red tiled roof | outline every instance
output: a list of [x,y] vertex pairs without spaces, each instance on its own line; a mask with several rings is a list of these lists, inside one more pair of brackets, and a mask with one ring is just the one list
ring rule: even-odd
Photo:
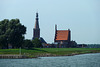
[[69,30],[57,30],[56,37],[55,41],[56,40],[68,40]]

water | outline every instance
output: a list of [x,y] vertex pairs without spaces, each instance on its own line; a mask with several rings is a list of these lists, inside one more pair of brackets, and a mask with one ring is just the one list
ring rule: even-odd
[[100,67],[100,53],[96,53],[94,54],[86,54],[71,56],[65,56],[61,57],[63,56],[59,57],[41,57],[37,59],[0,59],[0,67]]

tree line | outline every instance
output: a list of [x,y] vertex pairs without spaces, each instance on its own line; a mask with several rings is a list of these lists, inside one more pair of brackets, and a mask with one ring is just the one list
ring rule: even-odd
[[21,24],[19,19],[14,19],[8,20],[10,19],[5,19],[1,21],[0,22],[0,48],[6,49],[11,48],[20,48],[18,47],[26,48],[30,48],[28,49],[35,47],[40,48],[38,47],[42,47],[41,41],[37,38],[33,40],[31,40],[25,39],[24,35],[26,34],[26,27],[25,26]]

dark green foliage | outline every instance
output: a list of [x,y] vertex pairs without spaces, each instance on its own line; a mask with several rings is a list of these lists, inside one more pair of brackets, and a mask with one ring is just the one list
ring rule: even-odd
[[31,40],[26,39],[25,41],[24,39],[24,42],[22,46],[22,48],[32,49],[34,46],[34,45]]
[[5,19],[1,21],[0,22],[0,44],[2,47],[3,48],[8,48],[8,44],[12,45],[13,48],[17,48],[21,47],[22,41],[23,43],[24,36],[23,36],[26,32],[26,27],[20,23],[19,19],[13,19],[11,20]]
[[35,39],[31,41],[32,40],[25,39],[27,40],[24,40],[22,47],[23,48],[31,49],[35,47],[36,48],[42,48],[43,47],[40,40],[37,38],[35,38]]
[[74,41],[70,41],[69,45],[70,45],[71,48],[73,48],[77,47],[77,43]]
[[41,42],[38,38],[34,38],[36,39],[32,40],[33,43],[35,48],[42,48],[43,47]]

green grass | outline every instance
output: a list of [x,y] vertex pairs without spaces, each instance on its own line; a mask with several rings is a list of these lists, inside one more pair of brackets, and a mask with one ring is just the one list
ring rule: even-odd
[[[31,50],[25,49],[21,49],[22,56],[23,55],[25,55],[29,57],[33,57],[44,56],[48,56],[46,55],[53,56],[63,56],[75,54],[79,54],[92,53],[100,53],[100,48],[35,48]],[[19,49],[0,49],[0,54],[19,54]]]

